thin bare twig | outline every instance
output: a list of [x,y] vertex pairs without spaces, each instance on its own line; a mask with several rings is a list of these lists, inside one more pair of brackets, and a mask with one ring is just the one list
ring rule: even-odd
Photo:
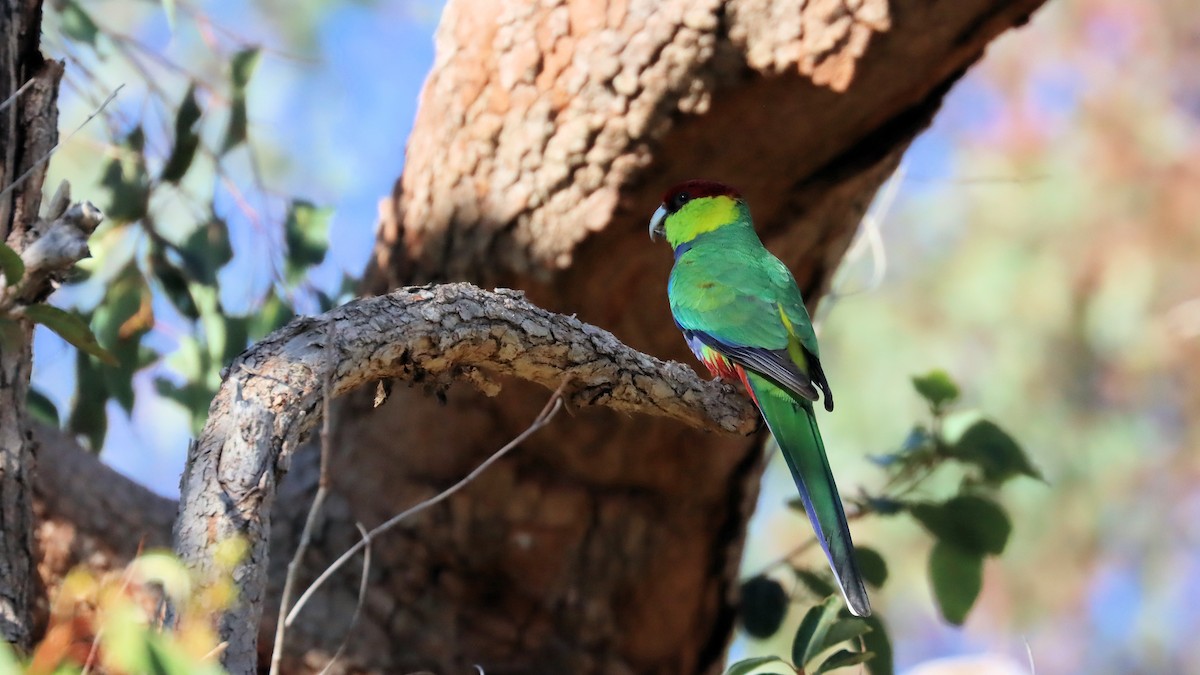
[[361,523],[356,522],[355,526],[359,530],[364,546],[364,559],[357,602],[345,635],[337,650],[318,675],[324,675],[342,655],[347,647],[354,628],[361,614],[361,610],[365,603],[365,598],[368,587],[371,556],[371,543],[370,534]]
[[369,532],[367,537],[349,549],[330,565],[305,591],[288,614],[285,623],[290,626],[300,611],[316,590],[371,540],[394,527],[405,519],[445,500],[466,486],[507,453],[550,422],[561,409],[563,405],[562,395],[569,380],[563,380],[540,413],[526,429],[455,484],[431,498],[423,501],[398,514]]
[[[279,616],[277,622],[269,675],[278,675],[281,664],[286,627],[284,617],[288,611],[297,576],[309,544],[320,511],[327,496],[329,483],[328,474],[330,463],[331,409],[333,370],[327,372],[322,385],[322,424],[320,432],[320,454],[318,488],[306,519],[299,542],[292,559],[289,563],[281,600]],[[334,322],[329,322],[326,326],[326,340],[324,348],[327,353],[333,351],[336,345],[336,335]],[[331,360],[335,357],[330,355]]]
[[106,106],[114,99],[125,85],[121,84],[102,102],[99,108],[94,111],[74,130],[63,139],[56,143],[52,148],[39,158],[20,176],[2,190],[0,190],[0,198],[6,195],[17,187],[27,179],[43,164],[48,161],[56,150],[76,135],[82,128],[103,111]]
[[0,104],[0,112],[6,109],[16,101],[27,89],[31,87],[36,80],[31,78],[27,81]]

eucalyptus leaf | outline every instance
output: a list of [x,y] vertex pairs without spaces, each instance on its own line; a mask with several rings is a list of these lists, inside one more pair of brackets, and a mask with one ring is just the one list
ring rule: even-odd
[[935,598],[943,617],[949,622],[956,625],[962,625],[982,588],[983,555],[966,550],[950,542],[941,540],[934,545],[929,561],[929,572]]
[[784,661],[780,657],[776,656],[760,656],[740,660],[730,665],[726,670],[724,675],[748,675],[757,669],[771,663],[779,663]]
[[986,420],[980,420],[968,428],[960,437],[952,448],[953,455],[958,459],[978,466],[981,470],[985,481],[994,485],[998,485],[1017,475],[1024,475],[1043,481],[1041,473],[1032,463],[1017,442],[1006,432],[993,422]]
[[941,412],[948,405],[957,400],[960,395],[960,391],[957,385],[944,370],[934,370],[924,375],[912,377],[912,383],[918,394],[922,396],[929,404],[934,413]]
[[831,671],[836,669],[848,667],[864,663],[870,660],[875,655],[870,652],[863,652],[848,650],[840,650],[830,656],[813,672],[817,674]]
[[859,569],[865,581],[875,587],[881,587],[886,581],[888,574],[887,564],[882,555],[873,549],[865,546],[856,546],[854,552]]
[[45,326],[82,351],[110,365],[117,365],[118,361],[98,343],[88,324],[74,314],[46,304],[35,304],[24,307],[23,312],[25,317],[34,322]]
[[1003,508],[992,500],[982,496],[969,494],[957,496],[941,504],[928,502],[911,505],[910,512],[936,539],[952,543],[966,551],[979,555],[991,554],[998,555],[1003,552],[1011,532],[1011,523]]
[[16,284],[23,278],[25,270],[24,262],[18,253],[4,243],[0,241],[0,271],[4,274],[6,287],[11,287]]

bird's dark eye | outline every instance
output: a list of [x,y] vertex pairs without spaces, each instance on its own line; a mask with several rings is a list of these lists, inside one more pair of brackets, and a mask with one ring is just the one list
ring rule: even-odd
[[679,191],[671,199],[669,205],[669,209],[673,212],[678,210],[691,199],[690,195],[685,191]]

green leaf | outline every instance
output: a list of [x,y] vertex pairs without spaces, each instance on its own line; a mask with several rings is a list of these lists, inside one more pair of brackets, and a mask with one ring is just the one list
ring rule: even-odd
[[216,391],[200,383],[192,382],[179,386],[164,378],[157,378],[155,382],[156,390],[159,395],[174,401],[186,409],[191,419],[191,431],[193,435],[199,435],[207,418],[208,409]]
[[40,391],[31,387],[27,392],[26,407],[33,419],[47,426],[58,428],[60,424],[59,414],[56,406],[47,396]]
[[982,576],[983,558],[980,554],[966,550],[945,540],[941,540],[934,545],[929,561],[929,574],[935,597],[943,617],[949,622],[955,625],[962,625],[982,589]]
[[61,14],[61,24],[63,32],[71,39],[95,47],[99,30],[97,25],[87,12],[74,0],[68,0],[62,5]]
[[960,393],[958,386],[944,370],[934,370],[924,375],[911,377],[915,389],[929,404],[932,410],[936,413],[941,412],[949,404],[954,402],[959,397]]
[[248,121],[247,115],[246,90],[259,59],[260,52],[256,47],[240,51],[233,56],[231,63],[231,81],[232,91],[229,122],[223,143],[221,153],[227,152],[245,141],[247,137]]
[[768,638],[778,630],[786,614],[789,600],[788,595],[776,580],[761,575],[752,578],[743,583],[741,589],[740,614],[745,631],[753,637],[760,639]]
[[844,642],[853,641],[871,631],[871,627],[864,619],[857,617],[838,619],[829,628],[821,646],[814,654]]
[[131,261],[108,286],[103,300],[94,312],[92,322],[95,327],[98,342],[117,358],[118,366],[101,368],[107,391],[127,412],[131,412],[134,402],[134,392],[132,381],[135,372],[152,362],[155,354],[145,353],[141,346],[142,338],[154,325],[150,291],[142,274]]
[[99,344],[87,324],[76,315],[53,306],[44,304],[36,304],[24,307],[23,313],[29,320],[45,326],[82,351],[110,365],[117,365],[118,361]]
[[74,434],[83,436],[87,439],[89,448],[94,452],[100,452],[107,430],[107,418],[104,406],[109,396],[100,368],[82,352],[76,352],[76,393],[66,427]]
[[794,567],[793,570],[798,580],[816,597],[822,599],[829,597],[835,593],[835,588],[828,578],[805,568]]
[[881,554],[871,548],[863,546],[855,546],[855,556],[859,569],[865,581],[875,587],[881,587],[886,581],[888,574],[887,564]]
[[815,656],[824,649],[826,634],[842,608],[842,600],[840,596],[832,595],[821,604],[810,608],[803,618],[797,630],[792,647],[792,659],[794,664],[802,667]]
[[118,150],[118,154],[106,166],[100,183],[110,191],[111,198],[108,207],[103,211],[107,220],[118,222],[133,222],[143,217],[147,210],[151,187],[151,183],[146,167],[144,154],[145,138],[142,128],[138,125],[126,138]]
[[291,202],[287,215],[285,226],[285,240],[287,248],[286,271],[287,280],[293,283],[301,279],[309,266],[319,264],[325,259],[328,243],[328,233],[332,212],[331,208],[319,208],[311,203],[301,200]]
[[1043,481],[1041,473],[1034,467],[1022,449],[1010,435],[993,422],[981,419],[966,430],[952,448],[953,455],[963,461],[977,465],[981,470],[985,481],[993,485],[998,485],[1017,475],[1024,475]]
[[256,342],[294,318],[295,314],[291,306],[286,303],[276,292],[270,292],[260,309],[250,319],[248,330],[248,340]]
[[863,618],[872,630],[863,636],[863,642],[865,646],[865,650],[873,654],[873,658],[866,662],[866,670],[873,675],[893,675],[894,670],[892,650],[890,640],[885,626],[882,619],[877,615]]
[[941,504],[927,502],[914,504],[909,508],[912,515],[938,540],[954,544],[964,550],[977,555],[998,555],[1003,552],[1011,532],[1011,523],[1002,507],[990,499],[977,495],[959,495]]
[[4,243],[0,241],[0,271],[4,274],[6,287],[10,287],[16,284],[23,278],[25,270],[25,266],[22,259],[18,253]]
[[870,660],[875,655],[870,652],[862,652],[847,650],[841,650],[829,656],[814,672],[817,674],[828,672],[840,668],[847,667],[864,663]]
[[246,89],[257,66],[261,53],[260,49],[256,47],[250,47],[235,53],[231,60],[231,83],[235,94],[242,92]]
[[151,272],[159,283],[167,297],[180,313],[187,318],[193,320],[200,318],[200,312],[190,290],[187,276],[170,262],[161,248],[157,250],[153,247],[149,257]]
[[194,230],[182,246],[176,249],[182,260],[184,269],[192,280],[210,286],[215,286],[218,282],[218,272],[234,257],[229,238],[228,226],[224,221],[214,215],[208,222]]
[[200,142],[196,127],[201,115],[201,110],[196,99],[196,84],[191,83],[178,109],[175,121],[175,135],[174,144],[160,175],[160,179],[167,182],[178,183],[186,173],[193,161]]
[[784,661],[780,657],[776,656],[760,656],[740,660],[730,665],[723,675],[748,675],[758,668],[771,663],[779,663]]

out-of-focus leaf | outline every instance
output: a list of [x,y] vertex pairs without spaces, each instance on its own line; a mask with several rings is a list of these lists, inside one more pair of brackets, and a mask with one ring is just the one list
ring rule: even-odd
[[817,674],[828,672],[840,668],[847,667],[864,663],[872,658],[874,654],[870,652],[862,652],[847,650],[841,650],[828,657],[814,672]]
[[872,511],[881,515],[892,515],[906,511],[908,504],[902,501],[885,497],[871,497],[866,500],[866,506]]
[[285,239],[287,248],[286,275],[289,282],[295,282],[301,279],[309,266],[319,264],[325,259],[328,243],[328,234],[332,211],[328,208],[319,208],[311,203],[301,200],[292,201],[289,208],[285,225]]
[[147,210],[151,183],[146,168],[144,153],[145,137],[142,128],[138,125],[126,138],[118,150],[118,156],[109,161],[104,171],[101,184],[110,191],[110,203],[104,211],[107,220],[119,222],[130,222],[138,220],[144,216]]
[[82,351],[110,365],[117,365],[118,363],[114,356],[100,346],[88,325],[76,315],[45,303],[26,306],[23,311],[29,320],[45,326]]
[[1010,435],[993,422],[986,420],[980,420],[968,428],[954,445],[952,451],[957,458],[980,467],[985,481],[994,485],[998,485],[1017,475],[1025,475],[1039,480],[1043,479],[1042,475],[1032,464],[1022,449]]
[[935,413],[943,411],[947,405],[954,402],[959,397],[960,393],[958,386],[944,370],[934,370],[924,375],[911,377],[915,389],[929,404],[931,408]]
[[893,675],[894,670],[891,644],[884,623],[878,615],[863,618],[872,630],[863,636],[865,650],[873,654],[872,658],[866,662],[866,670],[873,675]]
[[771,636],[779,629],[788,608],[788,595],[776,580],[760,575],[747,580],[741,587],[740,615],[746,632],[753,637],[763,639]]
[[857,563],[860,571],[865,581],[875,587],[881,587],[886,581],[888,574],[887,564],[881,554],[871,548],[863,546],[856,546],[854,550]]
[[193,585],[191,575],[185,564],[177,557],[166,551],[152,551],[139,556],[129,563],[127,572],[142,583],[151,582],[159,585],[176,602],[184,600],[191,594]]
[[151,272],[159,283],[167,297],[180,313],[186,317],[193,320],[200,318],[200,311],[190,290],[187,276],[167,259],[164,250],[153,250],[149,257]]
[[990,499],[977,495],[959,495],[941,504],[926,502],[912,505],[909,512],[937,539],[953,544],[966,551],[979,555],[1002,553],[1011,532],[1011,523],[1002,507]]
[[835,593],[835,589],[832,583],[825,577],[806,568],[795,567],[793,570],[798,580],[815,596],[819,598],[827,598]]
[[161,171],[160,179],[167,182],[178,183],[186,173],[191,165],[200,142],[196,127],[201,115],[201,110],[196,99],[196,87],[194,83],[189,88],[177,111],[175,122],[175,137],[171,152]]
[[66,0],[61,9],[61,24],[63,32],[71,39],[95,47],[99,30],[97,25],[87,12],[74,0]]
[[174,401],[186,409],[191,419],[191,431],[193,435],[198,435],[203,429],[209,406],[216,392],[202,384],[190,383],[180,386],[164,378],[157,378],[155,382],[156,390],[159,395]]
[[253,342],[257,342],[267,335],[285,324],[295,316],[293,309],[273,291],[268,296],[257,313],[251,317],[248,332],[248,339]]
[[104,405],[109,397],[99,365],[90,360],[83,352],[76,352],[76,394],[68,420],[67,427],[72,433],[83,436],[88,440],[89,448],[94,452],[100,452],[107,430],[107,418]]
[[256,47],[240,51],[233,56],[231,63],[231,79],[232,91],[229,123],[222,146],[222,155],[245,141],[247,137],[248,120],[247,116],[246,89],[255,69],[259,59],[260,52]]
[[939,540],[934,546],[929,559],[929,572],[935,598],[943,617],[949,622],[956,625],[962,625],[982,588],[983,555],[966,550],[945,540]]
[[792,660],[795,665],[803,667],[824,648],[826,635],[842,607],[842,600],[840,596],[829,596],[822,604],[810,608],[803,618],[796,632],[792,647]]
[[96,328],[97,340],[117,358],[117,365],[101,369],[108,392],[127,412],[131,412],[134,402],[134,390],[132,384],[134,373],[149,363],[154,357],[142,353],[141,338],[154,326],[154,318],[151,306],[151,295],[144,278],[135,265],[129,264],[108,286],[104,299],[94,312],[93,323]]
[[197,228],[188,238],[181,247],[177,249],[183,261],[183,266],[191,280],[211,286],[216,286],[218,279],[218,271],[232,259],[233,253],[230,242],[227,224],[215,215],[205,224]]
[[923,425],[917,425],[912,428],[899,449],[892,453],[884,455],[875,455],[868,457],[872,462],[879,466],[887,468],[906,461],[914,457],[932,451],[934,447],[934,439],[928,430]]
[[6,287],[11,287],[20,281],[24,277],[25,266],[19,254],[4,243],[0,241],[0,271],[4,274]]
[[59,414],[56,406],[47,396],[37,389],[31,387],[27,392],[26,407],[33,419],[47,426],[57,428],[60,424]]
[[740,660],[730,665],[723,675],[748,675],[758,668],[771,663],[779,663],[783,660],[777,656],[760,656]]

